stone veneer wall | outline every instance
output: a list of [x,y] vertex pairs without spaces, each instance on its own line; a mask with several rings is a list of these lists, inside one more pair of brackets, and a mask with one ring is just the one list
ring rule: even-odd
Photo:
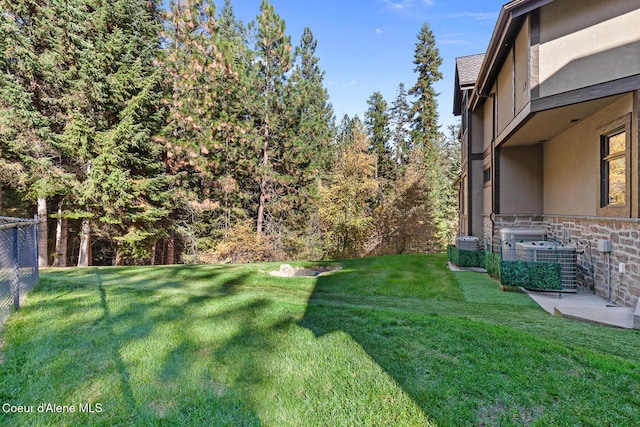
[[491,242],[493,234],[493,230],[492,223],[491,219],[489,215],[483,215],[483,239],[484,247],[486,251],[492,251],[493,247],[491,246]]
[[[511,215],[496,215],[493,239],[499,243],[499,233],[501,228],[545,228],[549,239],[576,246],[578,251],[578,284],[608,299],[609,293],[607,265],[610,269],[611,300],[620,305],[632,307],[636,305],[640,295],[640,220],[561,216]],[[598,243],[602,240],[611,240],[612,250],[607,263],[607,255],[598,251]],[[489,216],[485,216],[484,227],[485,244],[490,241],[492,225]],[[624,264],[624,273],[619,272],[620,264]],[[494,244],[494,252],[499,250],[499,244]]]
[[[636,305],[640,294],[640,221],[620,219],[545,216],[549,238],[566,243],[571,243],[584,251],[580,265],[589,288],[595,288],[595,293],[609,299],[607,265],[610,265],[611,291],[611,300],[620,305],[632,307]],[[612,248],[608,264],[606,256],[598,250],[598,243],[602,240],[611,240]],[[620,264],[624,265],[624,273],[619,272]]]
[[503,228],[537,228],[546,229],[546,224],[544,221],[542,216],[536,215],[495,215],[494,220],[493,229],[491,219],[489,215],[484,215],[484,236],[485,248],[489,249],[488,245],[492,244],[493,252],[499,253],[501,247],[500,243],[500,230]]

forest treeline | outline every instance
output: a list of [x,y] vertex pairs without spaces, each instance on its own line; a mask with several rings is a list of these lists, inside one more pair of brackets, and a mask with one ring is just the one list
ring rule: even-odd
[[416,41],[414,63],[416,82],[407,89],[399,83],[396,98],[389,104],[379,92],[372,94],[362,118],[345,116],[336,124],[312,30],[305,29],[298,43],[293,44],[282,19],[267,0],[263,1],[255,19],[246,25],[235,16],[230,0],[217,9],[212,0],[183,0],[171,3],[167,11],[157,0],[0,0],[0,216],[40,216],[39,265],[156,264],[194,261],[198,257],[217,262],[260,259],[265,253],[279,249],[291,257],[318,256],[334,257],[370,254],[391,243],[399,252],[425,251],[451,240],[455,232],[457,195],[452,185],[460,167],[456,129],[445,135],[438,129],[434,82],[440,79],[441,58],[428,25],[423,24]]

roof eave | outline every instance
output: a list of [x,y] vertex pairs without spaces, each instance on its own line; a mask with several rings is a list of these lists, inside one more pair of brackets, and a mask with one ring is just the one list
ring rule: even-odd
[[472,96],[471,105],[475,107],[482,95],[486,95],[492,84],[505,53],[511,46],[514,40],[517,35],[516,31],[519,27],[527,14],[553,1],[554,0],[515,0],[503,5],[501,10],[495,27],[483,62],[478,77],[476,84],[476,90]]

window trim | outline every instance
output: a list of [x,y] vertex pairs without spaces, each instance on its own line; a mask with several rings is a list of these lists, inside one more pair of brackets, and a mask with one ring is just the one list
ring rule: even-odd
[[[626,218],[631,217],[631,152],[631,114],[627,114],[612,121],[597,129],[599,137],[598,152],[598,158],[599,166],[598,170],[597,201],[597,212],[598,216]],[[625,159],[625,197],[624,204],[616,205],[608,205],[606,199],[608,188],[607,164],[611,161],[624,157]],[[613,156],[607,152],[607,147],[608,139],[624,131],[625,139],[625,147],[624,154],[613,153]]]
[[491,186],[492,182],[491,169],[490,165],[486,165],[483,169],[483,187],[487,187]]

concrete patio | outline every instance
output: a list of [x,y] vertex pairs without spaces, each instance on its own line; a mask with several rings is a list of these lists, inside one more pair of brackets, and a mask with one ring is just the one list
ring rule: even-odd
[[[565,318],[589,322],[613,327],[629,329],[640,329],[640,300],[635,309],[631,307],[618,307],[599,296],[589,292],[567,293],[532,291],[521,289],[542,308],[552,315]],[[449,262],[449,268],[453,271],[471,271],[485,274],[485,269],[476,268],[459,267]]]
[[538,305],[550,314],[566,318],[590,322],[614,327],[630,329],[639,328],[636,310],[639,310],[631,307],[619,307],[609,303],[606,299],[591,293],[562,293],[528,291],[524,290]]

